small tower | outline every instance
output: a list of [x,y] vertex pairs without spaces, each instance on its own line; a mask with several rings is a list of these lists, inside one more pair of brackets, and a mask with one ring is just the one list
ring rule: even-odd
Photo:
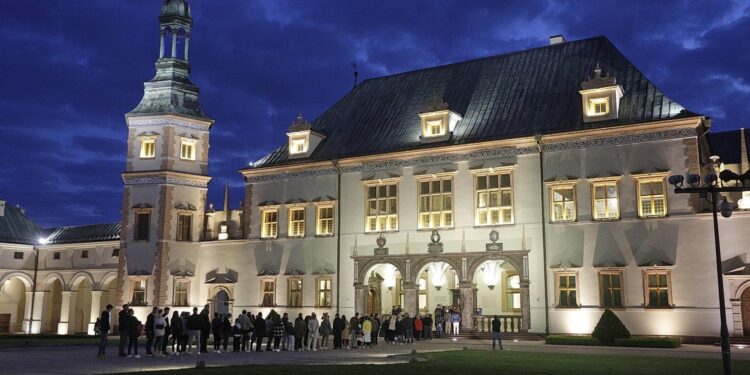
[[193,24],[188,3],[183,0],[164,0],[160,17],[160,47],[155,77],[144,83],[144,94],[139,104],[125,116],[128,129],[128,148],[126,169],[122,176],[124,187],[122,214],[120,261],[118,269],[118,300],[123,303],[157,305],[161,306],[171,304],[169,289],[170,254],[175,248],[194,249],[190,244],[200,240],[206,204],[207,185],[210,180],[208,169],[209,132],[214,122],[205,115],[198,102],[199,89],[189,80],[190,66],[188,59],[189,43]]

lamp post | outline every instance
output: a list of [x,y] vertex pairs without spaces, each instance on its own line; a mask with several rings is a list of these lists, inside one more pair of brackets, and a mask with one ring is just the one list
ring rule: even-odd
[[33,250],[35,251],[35,256],[34,269],[31,300],[31,306],[29,316],[29,321],[27,333],[30,334],[32,333],[34,310],[35,306],[35,300],[37,284],[37,279],[39,260],[39,245],[45,245],[49,242],[47,238],[39,238],[33,246]]
[[[700,175],[688,173],[687,177],[680,175],[669,176],[668,182],[674,187],[674,192],[678,194],[697,194],[704,199],[709,199],[712,207],[714,238],[715,242],[716,272],[717,271],[721,327],[720,327],[723,374],[728,375],[732,373],[730,348],[728,331],[725,312],[725,306],[724,289],[718,220],[717,212],[720,212],[723,217],[727,218],[732,215],[732,204],[721,198],[721,193],[750,191],[750,186],[746,186],[746,182],[750,181],[750,170],[741,175],[724,169],[717,177],[716,172],[705,175],[702,186]],[[721,186],[719,179],[727,183],[734,181],[736,186]],[[723,201],[718,204],[719,198]],[[686,181],[688,186],[683,186]]]

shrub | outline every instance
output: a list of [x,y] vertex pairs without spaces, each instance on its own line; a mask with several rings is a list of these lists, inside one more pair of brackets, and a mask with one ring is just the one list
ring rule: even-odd
[[547,336],[545,339],[545,343],[555,345],[575,345],[592,346],[596,346],[600,345],[600,341],[590,336]]
[[631,337],[630,333],[625,326],[615,314],[607,308],[602,315],[593,332],[592,337],[597,339],[604,345],[614,345],[616,339],[626,339]]
[[614,344],[617,346],[630,347],[664,348],[676,348],[681,346],[681,338],[677,337],[632,337],[634,338],[622,339],[616,339]]

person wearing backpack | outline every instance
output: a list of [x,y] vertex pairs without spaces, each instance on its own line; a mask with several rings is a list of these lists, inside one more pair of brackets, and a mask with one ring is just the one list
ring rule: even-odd
[[[128,350],[127,357],[133,358],[142,358],[138,353],[138,339],[141,334],[143,330],[143,326],[141,322],[134,315],[134,311],[132,308],[128,310],[128,321],[127,325],[128,329]],[[133,356],[131,353],[131,349],[134,354]]]
[[102,311],[101,316],[98,320],[98,329],[100,333],[100,341],[99,345],[98,358],[104,359],[106,354],[107,337],[111,327],[110,324],[110,317],[113,307],[110,303],[106,306],[106,310]]

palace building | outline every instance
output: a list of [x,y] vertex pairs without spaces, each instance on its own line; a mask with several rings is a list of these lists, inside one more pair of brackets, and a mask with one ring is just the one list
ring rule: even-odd
[[[0,332],[92,332],[95,318],[104,305],[129,303],[143,316],[154,306],[169,306],[181,311],[208,303],[215,312],[263,311],[389,314],[395,304],[411,314],[430,314],[438,304],[459,306],[465,331],[487,331],[490,317],[500,315],[505,331],[523,333],[590,333],[604,310],[613,309],[633,334],[702,337],[719,335],[719,307],[710,205],[699,197],[674,193],[667,176],[728,170],[747,172],[750,135],[742,130],[712,134],[710,118],[690,111],[662,92],[604,36],[570,42],[556,35],[547,46],[365,80],[311,122],[299,115],[287,129],[288,141],[248,166],[238,166],[246,187],[242,206],[217,209],[207,201],[210,133],[215,124],[199,103],[199,89],[190,81],[189,47],[193,24],[188,4],[182,0],[165,0],[159,18],[161,34],[155,77],[145,83],[143,99],[125,118],[128,134],[121,223],[41,229],[20,208],[0,202]],[[750,194],[725,196],[736,208],[733,216],[720,221],[730,333],[736,336],[750,335],[750,211]]]

